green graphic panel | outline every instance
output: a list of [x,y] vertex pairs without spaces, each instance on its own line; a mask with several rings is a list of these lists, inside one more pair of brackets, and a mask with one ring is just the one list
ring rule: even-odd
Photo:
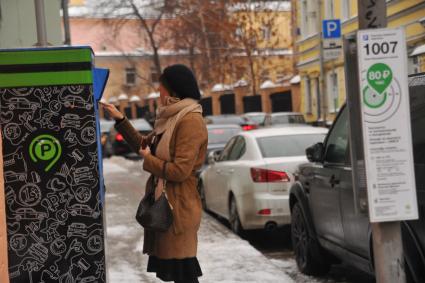
[[51,50],[11,51],[0,51],[0,65],[30,64],[39,64],[56,63],[79,62],[91,62],[92,58],[92,54],[90,49],[86,48],[86,49],[55,50]]

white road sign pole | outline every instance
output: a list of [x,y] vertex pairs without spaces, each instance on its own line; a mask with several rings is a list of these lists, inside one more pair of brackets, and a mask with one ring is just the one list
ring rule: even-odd
[[[379,222],[371,223],[372,232],[373,252],[374,266],[377,283],[402,283],[406,282],[404,258],[403,247],[401,233],[401,224],[398,220],[391,222]],[[367,189],[368,194],[374,188],[366,186],[366,171],[364,167],[365,160],[363,146],[363,138],[359,143],[358,138],[363,136],[363,131],[356,130],[362,127],[362,118],[360,106],[363,102],[362,91],[358,72],[353,73],[348,73],[348,79],[355,92],[348,90],[350,103],[350,138],[351,144],[356,145],[351,152],[353,160],[353,179],[357,185],[354,192],[357,196],[356,200],[360,200],[358,208],[362,209],[364,201],[364,189]],[[380,28],[385,28],[387,25],[387,0],[358,0],[358,14],[359,30],[368,30]],[[371,106],[378,105],[383,102],[378,102],[379,97],[371,97],[366,100]],[[348,70],[359,69],[355,59],[348,56],[354,64],[348,65]],[[362,52],[361,48],[356,48],[355,54]],[[357,84],[351,81],[354,76]],[[354,52],[348,52],[349,55]],[[351,51],[348,47],[346,50]],[[351,67],[355,64],[355,68]]]

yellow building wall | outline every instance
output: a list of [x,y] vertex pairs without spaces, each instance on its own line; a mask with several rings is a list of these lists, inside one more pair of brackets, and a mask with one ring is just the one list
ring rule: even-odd
[[272,24],[272,32],[270,40],[260,40],[258,43],[258,48],[264,48],[271,47],[269,42],[279,42],[272,48],[291,48],[292,44],[291,25],[291,11],[257,11],[251,12],[243,11],[241,12],[237,12],[233,14],[234,23],[238,25],[243,25],[240,27],[245,28],[245,31],[250,30],[255,31],[255,33],[261,34],[261,29],[263,25]]
[[[414,47],[425,43],[425,28],[417,21],[425,16],[425,8],[417,9],[414,6],[425,2],[424,0],[404,0],[400,1],[389,2],[387,8],[387,14],[389,18],[388,27],[404,27],[406,32],[406,39],[408,47]],[[320,65],[318,60],[320,53],[319,40],[319,36],[317,35],[311,35],[306,38],[299,36],[295,37],[295,47],[297,51],[297,63],[312,61],[312,63],[298,66],[298,71],[302,77],[308,76],[311,78],[317,77]],[[325,73],[334,67],[335,71],[338,75],[338,104],[340,108],[344,104],[346,99],[345,82],[345,74],[343,62],[343,57],[331,63],[328,62],[324,64]],[[358,29],[357,12],[358,12],[357,1],[350,1],[350,18],[342,22],[342,34],[346,34],[354,32]],[[313,98],[312,115],[306,113],[305,104],[306,88],[305,81],[302,79],[301,84],[301,108],[306,117],[306,120],[312,122],[318,120],[317,113],[317,103],[314,90],[312,92]],[[291,2],[297,14],[296,25],[301,26],[299,2],[296,0]],[[335,0],[334,18],[341,18],[341,0]],[[425,71],[425,55],[418,57],[419,63],[419,67],[422,72]],[[326,120],[333,120],[337,114],[334,113],[326,113]],[[322,18],[325,18],[324,9],[322,5]],[[324,102],[328,103],[327,94]],[[316,86],[312,83],[312,88]],[[322,112],[322,118],[324,118],[323,111]]]

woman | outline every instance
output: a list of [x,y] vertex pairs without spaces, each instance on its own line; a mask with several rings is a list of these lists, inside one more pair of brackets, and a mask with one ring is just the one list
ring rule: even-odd
[[[151,173],[158,182],[156,189],[156,195],[160,194],[164,183],[166,193],[173,210],[173,223],[169,230],[165,233],[145,231],[144,246],[143,252],[149,255],[147,272],[155,272],[157,277],[164,281],[172,281],[180,283],[189,283],[198,282],[198,278],[202,273],[196,256],[197,252],[197,234],[200,224],[202,211],[200,198],[197,189],[197,180],[195,172],[201,167],[205,158],[208,137],[206,127],[202,117],[202,109],[198,102],[200,94],[196,80],[191,70],[183,65],[174,65],[166,68],[160,78],[159,92],[162,106],[158,110],[154,128],[154,135],[142,136],[133,128],[127,118],[111,104],[103,104],[104,109],[116,120],[116,129],[121,133],[133,150],[138,151],[144,158],[143,169]],[[152,147],[141,148],[141,143],[149,144],[153,140]],[[152,183],[148,181],[147,186]]]

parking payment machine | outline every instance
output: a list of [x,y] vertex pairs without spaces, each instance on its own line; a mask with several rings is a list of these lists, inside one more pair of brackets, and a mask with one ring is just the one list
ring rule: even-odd
[[57,48],[14,50],[0,50],[0,121],[2,140],[2,173],[0,185],[0,226],[4,222],[0,230],[0,251],[7,250],[7,255],[0,256],[0,277],[3,283],[6,277],[11,282],[105,282],[104,230],[103,223],[103,188],[99,148],[97,112],[97,98],[94,94],[94,84],[95,74],[92,62],[92,50],[86,46],[79,48]]

